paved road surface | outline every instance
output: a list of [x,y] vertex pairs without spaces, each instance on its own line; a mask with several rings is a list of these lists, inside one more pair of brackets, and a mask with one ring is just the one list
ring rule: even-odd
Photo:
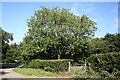
[[24,76],[13,71],[14,68],[17,67],[22,66],[20,65],[0,65],[0,67],[4,66],[2,67],[4,68],[0,69],[0,79],[3,78],[24,78]]
[[3,74],[1,75],[0,76],[2,76],[2,78],[24,78],[24,76],[22,76],[22,75],[17,73],[12,70],[15,68],[4,68],[6,69],[1,69],[0,72],[1,73]]

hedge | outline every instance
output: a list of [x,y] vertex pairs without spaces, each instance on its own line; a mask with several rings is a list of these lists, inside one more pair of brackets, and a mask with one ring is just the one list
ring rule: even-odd
[[55,60],[44,60],[36,59],[34,60],[33,60],[29,62],[24,64],[24,67],[27,68],[41,69],[43,69],[47,71],[55,72],[59,72],[60,70],[60,72],[67,71],[69,66],[69,61],[73,61],[69,59]]
[[88,56],[87,61],[89,65],[89,67],[90,67],[95,70],[99,72],[103,70],[113,74],[116,76],[120,76],[120,53],[108,53],[106,54],[92,54],[89,58]]

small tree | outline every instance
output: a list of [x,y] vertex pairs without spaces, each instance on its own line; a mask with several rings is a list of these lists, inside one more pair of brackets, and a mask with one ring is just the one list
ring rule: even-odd
[[95,32],[97,28],[95,27],[96,23],[88,18],[87,16],[83,15],[82,17],[74,15],[75,14],[71,13],[69,9],[68,10],[64,8],[62,9],[56,7],[52,9],[46,8],[47,7],[42,7],[41,6],[42,10],[35,11],[34,17],[33,15],[30,20],[29,18],[28,21],[28,29],[29,27],[28,33],[24,39],[24,47],[25,45],[27,46],[26,49],[24,49],[25,52],[23,53],[34,54],[32,55],[43,53],[41,52],[48,53],[47,50],[51,47],[53,48],[52,52],[56,52],[58,56],[58,59],[60,59],[61,53],[64,52],[66,54],[72,53],[72,55],[76,54],[82,51],[82,48],[86,42],[88,42],[91,37],[94,36],[94,30]]

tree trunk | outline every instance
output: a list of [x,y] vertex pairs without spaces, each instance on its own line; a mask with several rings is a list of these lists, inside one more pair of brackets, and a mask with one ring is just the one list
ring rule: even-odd
[[86,66],[87,68],[86,63],[86,58],[85,61],[85,73],[86,71]]
[[60,50],[58,50],[58,61],[60,58]]
[[58,54],[58,61],[60,58],[60,54]]

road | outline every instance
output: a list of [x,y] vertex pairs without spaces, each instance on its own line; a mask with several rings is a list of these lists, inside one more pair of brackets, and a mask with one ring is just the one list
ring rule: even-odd
[[3,66],[5,68],[0,69],[0,79],[3,78],[26,78],[24,76],[13,71],[14,68],[20,66],[18,65],[0,65],[1,68]]
[[12,70],[15,68],[4,68],[6,69],[1,69],[1,71],[0,71],[2,74],[2,78],[24,78],[24,76],[22,76],[22,75],[17,73]]

